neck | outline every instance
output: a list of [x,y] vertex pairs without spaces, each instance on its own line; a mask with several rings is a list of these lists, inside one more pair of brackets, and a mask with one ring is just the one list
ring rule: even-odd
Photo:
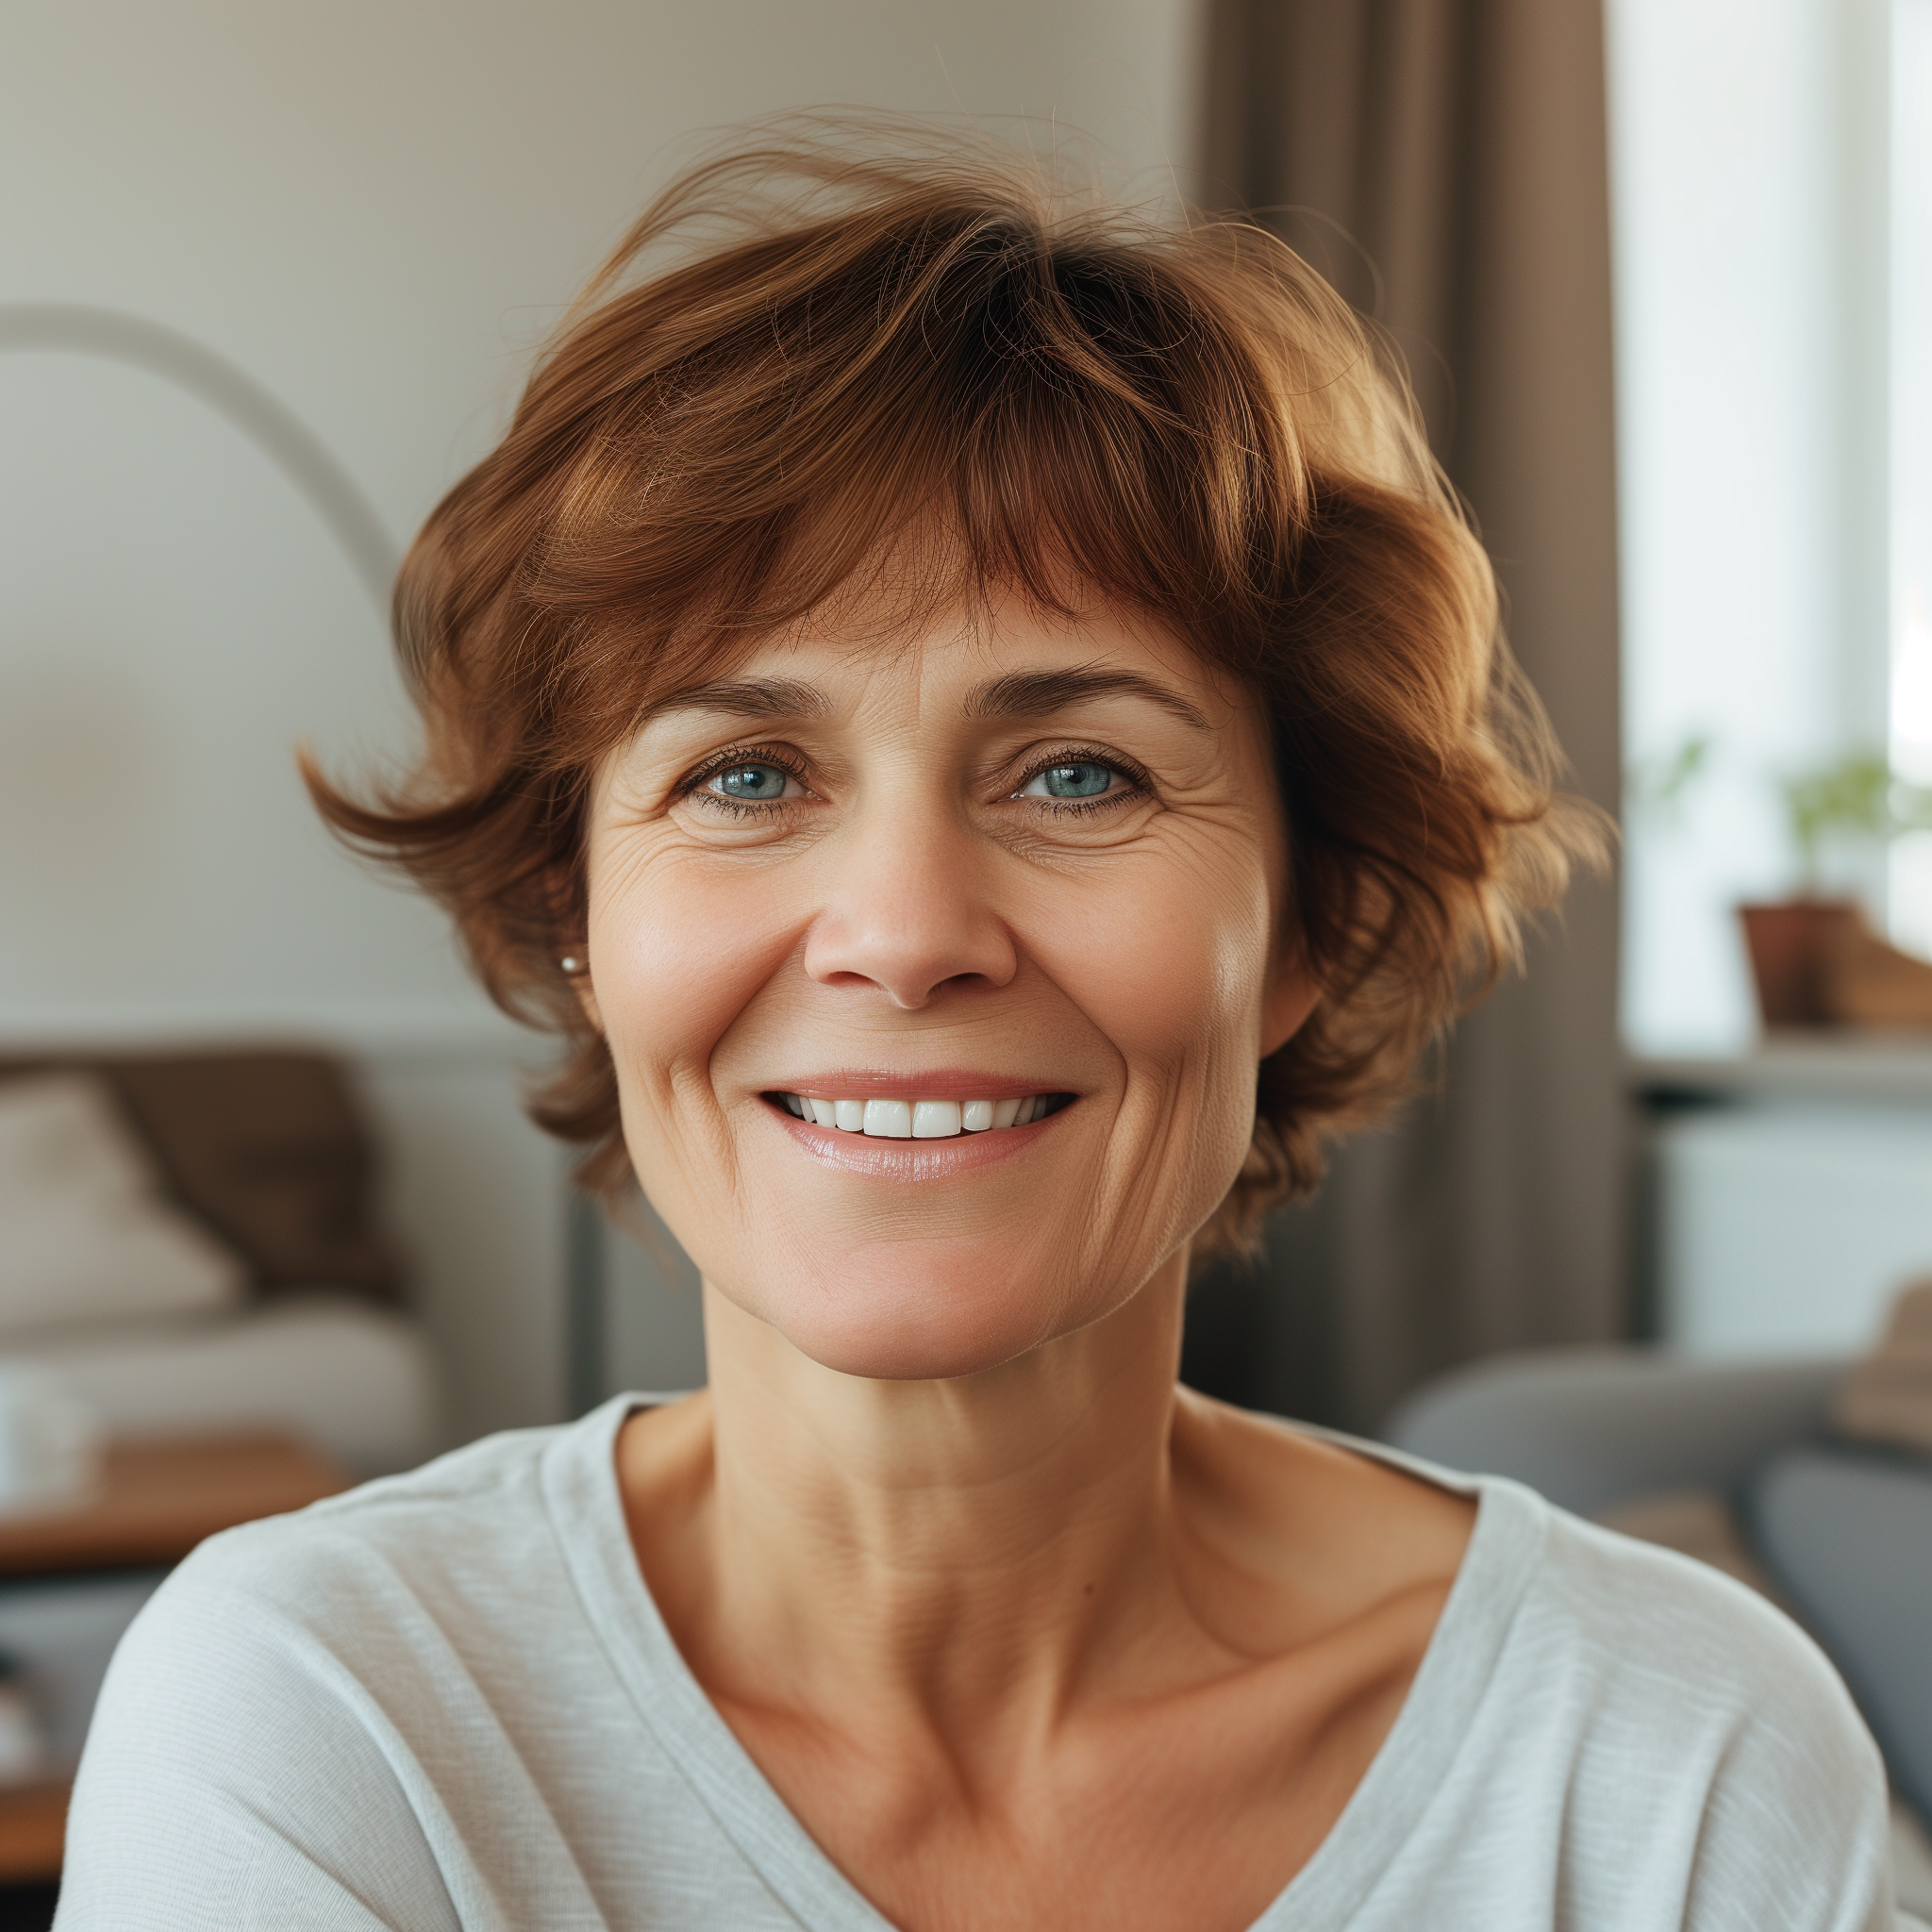
[[1049,1717],[1171,1593],[1169,1451],[1186,1266],[1181,1255],[1113,1315],[999,1368],[946,1381],[872,1382],[824,1370],[708,1286],[705,1305],[710,1364],[710,1457],[691,1518],[697,1571],[709,1580],[685,1626],[711,1659],[781,1657],[799,1700],[913,1707],[927,1723],[1024,1707]]

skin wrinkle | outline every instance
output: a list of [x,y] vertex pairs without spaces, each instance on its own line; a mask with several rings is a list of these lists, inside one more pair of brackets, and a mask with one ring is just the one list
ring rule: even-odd
[[969,694],[964,708],[968,716],[991,719],[1050,715],[1080,700],[1116,694],[1142,696],[1159,705],[1200,731],[1212,728],[1198,707],[1159,682],[1137,673],[1094,667],[1042,674],[1013,674],[989,682]]
[[[587,857],[592,974],[582,994],[613,1050],[627,1142],[652,1201],[704,1272],[710,1391],[629,1421],[619,1439],[619,1473],[641,1564],[683,1654],[723,1716],[828,1856],[905,1931],[1246,1926],[1321,1839],[1398,1708],[1468,1534],[1464,1504],[1174,1389],[1190,1240],[1248,1153],[1257,1066],[1313,999],[1290,940],[1286,838],[1262,724],[1170,634],[1104,608],[1071,623],[1014,602],[948,612],[879,643],[843,641],[821,624],[757,648],[698,704],[657,711],[595,776]],[[1034,1078],[1076,1097],[998,1161],[918,1184],[823,1166],[764,1095],[775,1080],[872,1066]],[[805,796],[753,820],[711,812],[682,786],[724,748],[751,762],[764,742],[796,759]],[[1118,757],[1145,768],[1152,792],[1088,818],[1014,793],[1043,756]],[[890,1174],[899,1143],[860,1142]]]
[[1163,1106],[1163,1114],[1168,1115],[1171,1119],[1171,1109],[1167,1108],[1164,1104],[1168,1096],[1162,1096]]

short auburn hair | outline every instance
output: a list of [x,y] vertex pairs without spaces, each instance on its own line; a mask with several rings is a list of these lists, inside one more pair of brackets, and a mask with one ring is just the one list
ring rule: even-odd
[[785,122],[686,171],[641,215],[542,349],[505,438],[435,508],[404,562],[393,599],[396,643],[427,729],[424,758],[404,779],[356,796],[305,768],[323,815],[358,848],[396,863],[450,909],[476,973],[503,1008],[565,1037],[568,1058],[529,1104],[541,1126],[588,1149],[581,1178],[608,1192],[628,1179],[613,1064],[558,962],[585,929],[584,817],[595,768],[658,705],[843,592],[924,529],[931,595],[1021,594],[1047,612],[1108,601],[1158,618],[1248,692],[1267,720],[1290,849],[1290,935],[1323,991],[1308,1022],[1258,1069],[1251,1154],[1197,1250],[1251,1244],[1262,1210],[1317,1185],[1326,1138],[1368,1119],[1409,1088],[1424,1046],[1519,953],[1523,913],[1554,901],[1596,834],[1584,810],[1553,791],[1556,747],[1501,639],[1492,569],[1430,452],[1399,361],[1385,338],[1286,246],[1248,222],[1137,214],[991,141],[905,124]]

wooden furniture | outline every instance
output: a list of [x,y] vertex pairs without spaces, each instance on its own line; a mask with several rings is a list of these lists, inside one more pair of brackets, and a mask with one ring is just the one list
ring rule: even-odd
[[[244,1522],[301,1507],[349,1487],[349,1475],[290,1435],[271,1429],[122,1441],[109,1446],[102,1484],[89,1499],[61,1509],[0,1517],[0,1579],[174,1563],[209,1535]],[[0,1790],[0,1884],[40,1883],[58,1876],[69,1787],[62,1781]]]
[[349,1487],[348,1475],[293,1438],[277,1430],[125,1441],[109,1446],[102,1484],[91,1497],[70,1507],[0,1518],[0,1576],[176,1562],[208,1536],[242,1523],[300,1507]]
[[44,1883],[59,1875],[70,1786],[64,1781],[0,1790],[0,1885]]

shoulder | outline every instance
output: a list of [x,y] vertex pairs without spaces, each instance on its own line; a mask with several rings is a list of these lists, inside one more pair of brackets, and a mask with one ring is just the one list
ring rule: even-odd
[[266,1614],[284,1611],[308,1626],[327,1624],[334,1612],[361,1610],[371,1591],[456,1603],[448,1587],[481,1574],[496,1579],[487,1602],[507,1583],[531,1583],[555,1567],[557,1532],[544,1491],[545,1454],[568,1433],[559,1427],[500,1433],[446,1455],[409,1474],[379,1479],[295,1512],[249,1524],[208,1539],[171,1574],[143,1616],[155,1623],[191,1608],[203,1615],[220,1602],[249,1603]]
[[178,1714],[177,1742],[274,1709],[291,1724],[313,1724],[325,1707],[357,1731],[380,1730],[386,1708],[406,1706],[443,1669],[452,1651],[481,1657],[502,1648],[506,1633],[556,1619],[544,1612],[568,1604],[569,1583],[542,1482],[545,1453],[563,1431],[535,1430],[489,1438],[404,1475],[382,1479],[298,1511],[253,1523],[210,1538],[170,1574],[129,1627],[112,1660],[91,1738],[111,1734],[128,1709]]
[[390,1756],[441,1706],[484,1693],[528,1633],[574,1634],[576,1602],[545,1490],[546,1452],[566,1431],[538,1430],[489,1438],[405,1475],[382,1479],[299,1511],[248,1524],[208,1540],[166,1578],[127,1630],[111,1663],[89,1742],[115,1736],[126,1720],[164,1732],[186,1766],[223,1776],[219,1740],[227,1730],[324,1737],[359,1752],[369,1740]]
[[1888,1923],[1886,1775],[1875,1747],[1839,1674],[1807,1633],[1755,1591],[1705,1565],[1575,1519],[1512,1485],[1485,1484],[1485,1511],[1513,1517],[1525,1557],[1517,1579],[1497,1571],[1489,1587],[1513,1595],[1484,1703],[1500,1766],[1506,1752],[1520,1773],[1562,1794],[1563,1860],[1580,1891],[1641,1896],[1682,1924],[1861,1927]]
[[[172,1574],[137,1618],[115,1653],[92,1725],[71,1814],[62,1924],[123,1924],[137,1895],[153,1924],[456,1924],[444,1873],[453,1856],[443,1822],[458,1801],[491,1802],[497,1786],[516,1786],[516,1750],[491,1755],[477,1744],[523,1710],[513,1694],[528,1673],[519,1646],[528,1639],[542,1657],[581,1657],[571,1587],[544,1488],[547,1453],[565,1431],[534,1431],[489,1439],[408,1474],[210,1539]],[[472,1741],[458,1762],[446,1748],[456,1734]]]
[[1769,1736],[1790,1736],[1814,1747],[1822,1740],[1875,1762],[1875,1750],[1837,1672],[1808,1635],[1765,1597],[1707,1564],[1579,1519],[1516,1481],[1448,1472],[1382,1445],[1332,1438],[1359,1457],[1455,1496],[1479,1498],[1477,1520],[1457,1579],[1457,1614],[1449,1619],[1448,1641],[1468,1647],[1482,1669],[1503,1684],[1535,1684],[1540,1704],[1562,1711],[1569,1696],[1604,1714],[1661,1708],[1673,1713],[1674,1726],[1757,1724]]
[[[1474,1485],[1451,1477],[1441,1481],[1345,1438],[1211,1401],[1183,1388],[1178,1392],[1171,1441],[1171,1467],[1175,1494],[1198,1543],[1212,1550],[1223,1575],[1242,1574],[1281,1607],[1279,1640],[1297,1642],[1369,1614],[1398,1598],[1427,1596],[1440,1607],[1465,1559],[1477,1514]],[[1274,1648],[1263,1622],[1238,1647],[1264,1651]]]
[[1797,1751],[1836,1747],[1863,1761],[1875,1753],[1839,1674],[1808,1635],[1760,1594],[1703,1563],[1588,1523],[1531,1498],[1542,1526],[1541,1553],[1526,1581],[1517,1640],[1529,1657],[1573,1674],[1578,1684],[1610,1683],[1634,1706],[1669,1707],[1676,1732],[1691,1725],[1747,1726]]

